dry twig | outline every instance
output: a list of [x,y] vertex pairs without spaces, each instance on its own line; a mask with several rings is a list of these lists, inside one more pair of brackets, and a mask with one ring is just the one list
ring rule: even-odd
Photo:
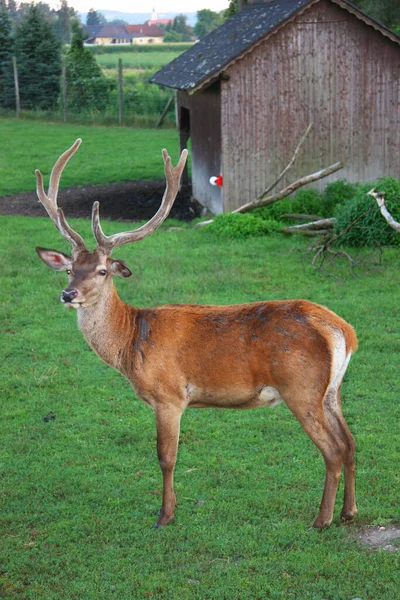
[[[309,250],[315,251],[311,264],[315,269],[322,270],[325,263],[330,263],[339,258],[346,258],[349,264],[351,276],[355,276],[354,267],[364,265],[369,257],[372,253],[364,256],[360,259],[356,259],[343,249],[335,250],[331,247],[348,233],[350,229],[354,228],[358,222],[366,215],[372,211],[368,210],[355,218],[347,227],[338,234],[334,236],[330,235],[323,238],[310,247]],[[374,248],[373,252],[379,251],[381,256],[381,248]],[[380,264],[380,260],[379,258],[378,264]],[[333,273],[329,273],[330,275],[334,275]]]

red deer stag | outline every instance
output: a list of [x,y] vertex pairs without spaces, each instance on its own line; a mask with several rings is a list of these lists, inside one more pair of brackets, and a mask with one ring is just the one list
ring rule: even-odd
[[187,154],[184,150],[176,167],[172,167],[167,151],[162,151],[165,166],[166,188],[160,208],[148,223],[135,230],[106,236],[101,229],[98,202],[93,205],[92,226],[97,245],[93,253],[88,250],[81,236],[68,225],[63,212],[57,205],[57,193],[62,169],[81,144],[79,139],[57,161],[51,174],[48,195],[44,191],[42,174],[36,170],[38,197],[61,234],[72,246],[72,257],[51,249],[36,248],[40,257],[50,268],[67,271],[69,283],[61,295],[61,302],[77,310],[79,326],[88,343],[103,361],[120,371],[131,383],[137,396],[153,408],[156,420],[158,457],[163,477],[162,507],[156,526],[166,525],[173,520],[176,501],[173,479],[182,413],[189,407],[245,409],[266,406],[272,407],[284,401],[323,456],[326,466],[325,486],[319,512],[314,524],[317,528],[331,525],[339,477],[344,464],[344,504],[341,514],[342,520],[352,520],[356,513],[354,481],[354,463],[355,443],[342,414],[340,400],[341,384],[352,353],[356,350],[357,342],[353,327],[325,307],[303,300],[269,301],[227,306],[169,305],[146,309],[135,308],[121,301],[113,284],[112,276],[128,277],[132,274],[124,262],[110,258],[114,249],[124,244],[139,241],[153,232],[166,218],[176,197]]

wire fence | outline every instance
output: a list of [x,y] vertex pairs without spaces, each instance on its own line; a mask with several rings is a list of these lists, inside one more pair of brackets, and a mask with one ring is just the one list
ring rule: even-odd
[[11,92],[12,98],[8,109],[3,109],[2,113],[24,118],[45,119],[74,123],[78,122],[87,123],[128,125],[157,127],[163,124],[172,128],[176,124],[175,93],[170,89],[148,83],[151,72],[133,72],[130,68],[125,69],[121,58],[119,58],[117,68],[110,70],[105,77],[88,79],[67,77],[65,65],[63,60],[60,81],[55,86],[58,91],[57,97],[51,108],[32,108],[31,101],[30,87],[36,83],[25,73],[20,75],[16,58],[12,57],[13,86]]

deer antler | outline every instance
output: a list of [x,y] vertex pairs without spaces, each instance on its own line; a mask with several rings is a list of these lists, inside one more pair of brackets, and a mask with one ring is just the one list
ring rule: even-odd
[[172,207],[179,189],[179,183],[185,165],[188,152],[186,149],[182,151],[179,161],[176,167],[172,166],[170,157],[164,148],[162,152],[165,167],[166,187],[160,207],[156,214],[144,225],[135,230],[115,234],[107,237],[103,232],[100,224],[99,209],[99,203],[95,202],[93,206],[92,217],[92,227],[94,236],[99,246],[110,255],[113,249],[127,243],[139,241],[151,234],[156,230],[167,217]]
[[57,199],[59,184],[62,172],[69,159],[76,152],[82,141],[79,137],[72,146],[59,157],[54,166],[51,173],[48,194],[44,192],[43,177],[39,170],[35,170],[37,181],[37,193],[39,200],[42,204],[58,230],[65,239],[77,250],[82,249],[86,249],[85,243],[82,237],[69,226],[66,220],[62,209],[57,206]]

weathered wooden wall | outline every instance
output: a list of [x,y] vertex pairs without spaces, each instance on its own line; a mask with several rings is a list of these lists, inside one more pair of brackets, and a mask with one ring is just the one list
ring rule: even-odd
[[346,178],[350,181],[369,180],[384,175],[400,176],[400,46],[390,40],[351,14],[326,0],[321,0],[280,29],[225,71],[231,78],[221,82],[222,168],[224,178],[224,211],[233,209],[253,199],[270,183],[274,181],[290,159],[301,136],[310,122],[314,121],[314,128],[303,148],[296,164],[290,173],[290,181],[340,160],[345,161],[346,167],[332,178]]
[[192,167],[192,186],[193,196],[202,204],[214,213],[222,213],[222,191],[220,187],[212,186],[209,182],[210,177],[220,174],[221,168],[221,106],[220,83],[218,82],[203,91],[191,96],[185,92],[179,91],[177,97],[178,117],[182,106],[189,110],[190,120],[191,153]]

